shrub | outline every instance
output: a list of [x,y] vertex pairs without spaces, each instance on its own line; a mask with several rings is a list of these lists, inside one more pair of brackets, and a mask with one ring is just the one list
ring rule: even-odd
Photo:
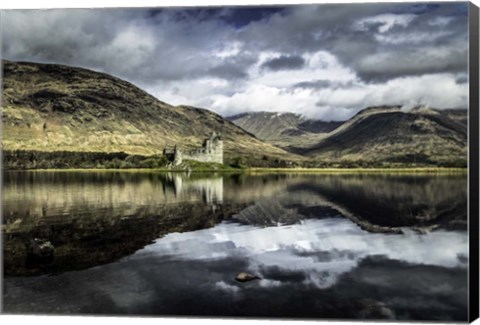
[[237,157],[233,158],[231,163],[230,164],[231,167],[236,168],[247,168],[247,163],[245,158],[243,157]]

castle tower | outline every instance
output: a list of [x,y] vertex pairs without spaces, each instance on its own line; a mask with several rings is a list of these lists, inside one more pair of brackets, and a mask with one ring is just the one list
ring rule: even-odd
[[210,142],[212,147],[212,154],[215,162],[223,164],[223,142],[220,136],[215,132],[213,132],[210,138]]
[[180,148],[179,150],[175,144],[173,155],[174,155],[173,165],[176,166],[180,165],[183,161],[183,157],[182,152],[181,153]]

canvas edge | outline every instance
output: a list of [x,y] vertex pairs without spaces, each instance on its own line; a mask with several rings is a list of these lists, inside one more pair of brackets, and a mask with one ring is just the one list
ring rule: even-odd
[[479,317],[479,199],[479,100],[479,9],[474,3],[470,2],[469,5],[469,119],[469,164],[468,168],[469,172],[469,220],[468,222],[469,234],[469,322],[472,322]]
[[[4,119],[0,119],[0,144],[1,142],[0,148],[0,197],[2,200],[2,204],[0,204],[0,224],[4,225],[3,224],[3,140],[3,128],[2,124]],[[2,99],[3,91],[3,48],[2,46],[3,42],[1,41],[3,34],[3,15],[4,10],[0,8],[0,115],[3,115]],[[0,291],[0,315],[4,314],[3,313],[4,282],[3,263],[3,246],[4,240],[3,236],[3,231],[0,231]]]
[[[473,2],[469,2],[469,91],[468,136],[469,140],[468,175],[469,197],[468,220],[469,244],[469,300],[468,319],[470,323],[479,318],[479,254],[480,250],[479,243],[479,233],[480,229],[479,222],[479,118],[479,91],[480,87],[479,74],[479,8]],[[5,315],[3,312],[3,249],[0,249],[0,279],[2,279],[0,286],[0,314]],[[0,61],[0,90],[2,87],[3,62]],[[0,197],[2,197],[3,187],[3,174],[0,172]],[[2,167],[3,159],[3,151],[0,147],[0,168]],[[0,38],[1,36],[2,11],[6,9],[0,9]],[[0,231],[0,247],[3,247],[3,235]],[[3,217],[2,205],[0,205],[0,223]],[[0,60],[2,57],[1,41],[0,43]],[[0,131],[0,139],[4,135]],[[0,104],[2,95],[0,91]],[[327,322],[332,320],[319,320]],[[192,316],[187,316],[187,319],[196,319],[189,318]],[[161,315],[160,319],[166,317]],[[1,119],[0,121],[0,129],[1,131]]]

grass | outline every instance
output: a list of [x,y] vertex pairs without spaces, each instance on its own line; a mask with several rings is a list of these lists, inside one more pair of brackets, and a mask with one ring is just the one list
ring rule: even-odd
[[444,174],[455,173],[468,173],[468,169],[466,168],[431,167],[397,167],[393,168],[252,168],[248,169],[248,172],[255,173],[325,173],[330,174],[343,173],[341,174],[350,173],[354,174],[361,173],[387,173],[410,174],[433,174],[440,173]]
[[201,163],[201,166],[191,166],[189,170],[187,167],[175,168],[115,168],[109,169],[91,168],[79,169],[81,168],[63,169],[29,169],[25,171],[58,172],[128,172],[132,173],[173,172],[185,172],[189,171],[197,173],[213,172],[230,173],[249,173],[253,174],[284,173],[340,174],[404,174],[468,174],[468,168],[439,168],[435,167],[415,168],[329,168],[243,168],[241,169],[219,164],[212,165]]
[[114,171],[143,172],[185,172],[208,173],[214,172],[231,173],[312,173],[335,174],[358,174],[363,173],[390,174],[394,173],[401,174],[451,174],[468,173],[468,169],[456,164],[446,165],[450,167],[388,164],[379,166],[366,165],[360,166],[350,163],[339,163],[333,166],[283,166],[286,164],[275,164],[273,168],[263,165],[264,159],[260,163],[253,161],[247,161],[243,158],[239,157],[232,159],[226,164],[188,160],[183,161],[179,166],[170,166],[166,157],[161,155],[151,156],[130,155],[124,152],[109,153],[97,152],[50,152],[28,151],[3,151],[3,169],[8,170],[68,171]]
[[97,168],[93,168],[89,167],[85,168],[37,168],[15,169],[18,170],[50,172],[120,172],[149,172],[147,173],[156,172],[194,172],[201,173],[205,172],[209,173],[214,172],[232,172],[236,173],[244,171],[244,168],[238,168],[225,164],[200,162],[189,160],[185,160],[181,165],[169,168],[165,166],[153,167],[144,167],[140,168],[136,167],[118,167],[120,164],[115,164],[110,167],[108,165]]

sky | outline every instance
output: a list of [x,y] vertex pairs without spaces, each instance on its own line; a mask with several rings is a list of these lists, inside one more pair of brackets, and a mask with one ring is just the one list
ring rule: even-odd
[[345,120],[365,107],[383,105],[401,105],[407,108],[422,105],[438,108],[466,108],[468,100],[468,2],[447,3],[326,4],[254,7],[152,8],[22,10],[2,10],[2,59],[65,64],[105,72],[129,81],[163,101],[175,105],[188,105],[210,109],[224,116],[253,111],[292,112],[311,118],[327,120]]

